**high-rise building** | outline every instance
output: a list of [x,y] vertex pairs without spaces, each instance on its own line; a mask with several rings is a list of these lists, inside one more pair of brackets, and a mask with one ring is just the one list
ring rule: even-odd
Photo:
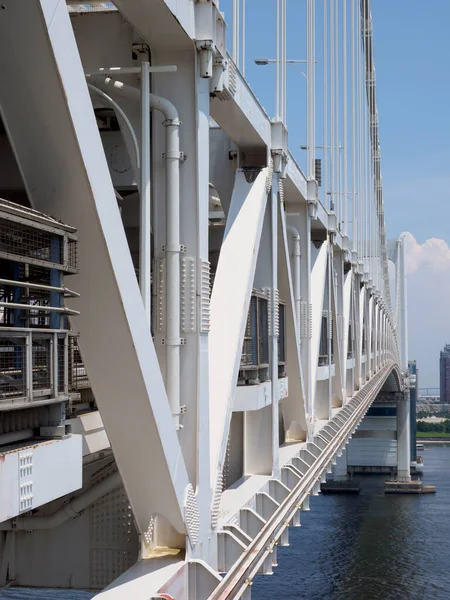
[[416,412],[418,389],[418,371],[416,361],[408,361],[408,367],[410,375],[410,426],[411,432],[410,436],[411,446],[411,461],[415,461],[417,452],[416,451]]
[[450,404],[450,344],[446,344],[443,351],[440,352],[440,402],[446,404]]

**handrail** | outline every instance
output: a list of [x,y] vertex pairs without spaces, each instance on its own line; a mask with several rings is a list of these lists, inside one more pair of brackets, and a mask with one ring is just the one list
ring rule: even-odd
[[25,282],[0,278],[0,284],[13,286],[14,287],[19,287],[49,291],[61,292],[67,296],[79,298],[80,294],[68,288],[64,287],[57,287],[48,285]]
[[63,337],[67,334],[70,336],[78,337],[78,334],[75,333],[66,329],[55,329],[35,327],[34,328],[20,327],[16,327],[4,326],[0,325],[0,336],[1,338],[3,333],[14,333],[18,335],[10,337],[26,337],[19,335],[23,333],[44,334],[52,334],[56,333],[59,337]]
[[81,312],[66,308],[49,306],[35,305],[31,305],[18,303],[6,302],[0,301],[0,307],[11,308],[15,308],[25,310],[34,310],[42,312],[57,312],[61,314],[74,315],[79,315]]

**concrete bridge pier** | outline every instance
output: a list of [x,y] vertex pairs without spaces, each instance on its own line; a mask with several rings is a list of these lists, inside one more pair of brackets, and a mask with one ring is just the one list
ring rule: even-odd
[[397,406],[397,480],[403,482],[411,482],[410,467],[411,460],[410,451],[410,400],[409,391],[406,391],[399,394]]
[[359,485],[353,481],[352,475],[349,474],[348,465],[348,457],[347,450],[344,449],[341,456],[337,457],[335,466],[333,466],[332,473],[328,475],[327,480],[321,487],[321,491],[324,493],[359,493]]
[[426,486],[419,480],[412,481],[410,473],[411,465],[410,430],[410,392],[407,390],[397,394],[397,476],[395,481],[385,481],[385,492],[393,494],[415,494],[434,493],[436,490],[435,486]]
[[333,472],[330,476],[330,479],[335,482],[339,481],[340,482],[349,480],[348,470],[347,455],[347,451],[344,449],[341,456],[336,458],[336,464],[333,468]]

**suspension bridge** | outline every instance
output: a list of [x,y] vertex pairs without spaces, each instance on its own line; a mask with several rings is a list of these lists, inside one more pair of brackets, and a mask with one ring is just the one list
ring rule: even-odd
[[[292,8],[286,0],[270,1],[275,57],[255,59],[262,66],[273,61],[276,71],[259,71],[276,114],[269,114],[246,80],[246,66],[254,57],[248,34],[263,10],[258,2],[206,0],[118,0],[114,1],[3,0],[0,9],[0,316],[0,585],[96,590],[99,600],[142,599],[213,600],[251,597],[251,582],[257,574],[271,574],[277,562],[277,547],[288,544],[289,527],[296,527],[327,476],[346,480],[349,469],[389,471],[400,485],[410,482],[410,425],[405,254],[403,240],[386,240],[370,0],[306,0],[295,18],[304,37],[295,60],[287,57],[287,26]],[[306,103],[291,111],[287,65],[303,62]],[[290,146],[288,123],[305,135],[304,153]],[[389,263],[396,267],[391,291]]]

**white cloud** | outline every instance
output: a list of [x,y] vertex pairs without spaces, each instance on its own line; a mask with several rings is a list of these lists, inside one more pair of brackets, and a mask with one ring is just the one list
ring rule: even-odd
[[409,354],[409,358],[418,360],[419,376],[419,387],[439,386],[439,352],[445,343],[450,343],[450,247],[444,239],[432,238],[420,244],[410,232],[403,233],[406,239],[408,286]]
[[406,242],[407,264],[407,273],[412,274],[419,270],[424,268],[434,271],[450,271],[450,248],[445,240],[436,238],[427,239],[423,244],[419,244],[411,233],[405,232],[403,235]]

